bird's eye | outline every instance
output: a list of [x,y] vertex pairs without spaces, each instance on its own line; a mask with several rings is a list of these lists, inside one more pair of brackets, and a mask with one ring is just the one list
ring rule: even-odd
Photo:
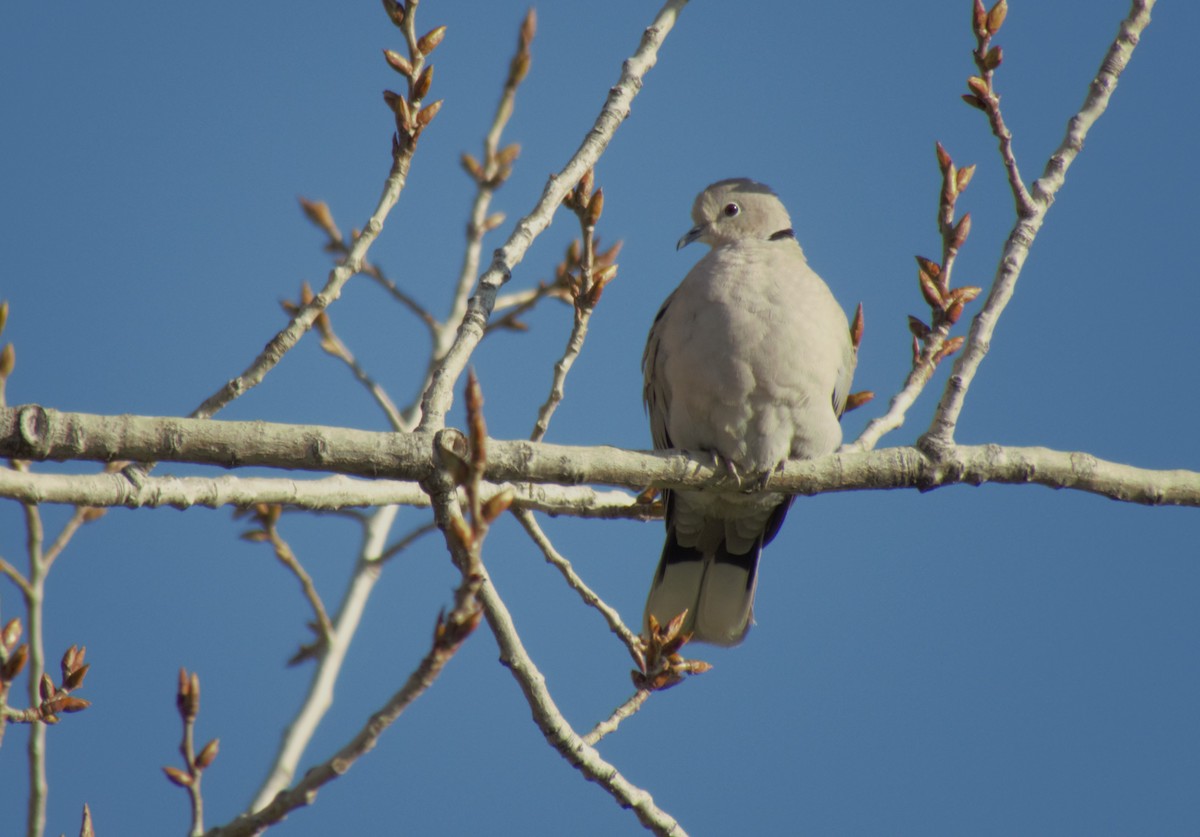
[[731,202],[723,207],[723,213],[726,217],[731,218],[737,216],[740,212],[740,206],[736,203]]

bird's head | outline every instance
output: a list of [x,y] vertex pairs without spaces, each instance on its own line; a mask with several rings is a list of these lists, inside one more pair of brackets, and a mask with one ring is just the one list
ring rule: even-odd
[[775,193],[767,185],[748,179],[732,179],[715,182],[698,195],[693,206],[692,215],[695,225],[678,241],[677,250],[695,241],[700,241],[713,247],[744,240],[774,240],[780,238],[794,238],[788,213]]

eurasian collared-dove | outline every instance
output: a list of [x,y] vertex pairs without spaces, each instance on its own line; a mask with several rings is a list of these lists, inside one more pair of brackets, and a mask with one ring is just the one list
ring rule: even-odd
[[655,449],[673,448],[715,455],[747,491],[736,493],[677,491],[665,493],[667,538],[645,608],[661,625],[688,609],[684,630],[693,632],[693,640],[723,645],[739,644],[750,626],[761,549],[777,534],[793,497],[760,489],[787,458],[814,458],[833,452],[841,443],[840,415],[845,405],[856,359],[845,314],[823,281],[808,265],[794,235],[786,208],[768,186],[748,179],[734,179],[713,183],[696,198],[691,214],[696,225],[678,241],[678,249],[698,240],[712,247],[664,303],[652,325],[643,359],[644,393]]

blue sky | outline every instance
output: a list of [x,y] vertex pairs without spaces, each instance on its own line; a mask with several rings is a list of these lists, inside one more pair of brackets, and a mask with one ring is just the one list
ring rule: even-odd
[[[765,559],[753,632],[737,650],[699,649],[715,670],[659,696],[599,749],[693,834],[1196,834],[1200,775],[1200,569],[1195,510],[1141,508],[1043,487],[958,487],[932,492],[859,492],[799,500]],[[284,321],[277,302],[329,270],[319,236],[299,214],[296,195],[328,201],[344,228],[363,224],[388,173],[391,123],[379,91],[399,83],[379,54],[401,42],[376,3],[305,2],[99,5],[9,4],[0,15],[0,109],[7,116],[0,166],[0,297],[9,300],[18,365],[7,400],[93,413],[185,414],[247,363]],[[978,173],[960,205],[975,221],[956,276],[968,285],[989,283],[1014,211],[984,118],[958,101],[971,70],[970,2],[864,3],[693,3],[684,13],[597,173],[607,197],[601,237],[626,242],[548,441],[648,448],[637,364],[652,314],[699,254],[673,251],[696,191],[717,178],[747,175],[770,183],[790,208],[801,245],[848,310],[862,300],[868,322],[855,385],[882,397],[844,420],[849,439],[882,408],[909,368],[907,314],[923,314],[912,255],[937,256],[935,139]],[[963,412],[958,440],[1079,450],[1146,467],[1199,469],[1196,306],[1196,108],[1178,69],[1200,19],[1194,4],[1161,4],[1106,114],[1093,130],[1038,238]],[[176,760],[175,671],[197,669],[204,685],[200,737],[221,737],[222,754],[204,779],[209,825],[225,822],[249,802],[308,673],[282,665],[305,635],[305,603],[267,550],[242,542],[228,511],[115,511],[79,535],[50,577],[47,641],[52,661],[71,642],[89,646],[91,709],[50,730],[50,833],[73,833],[86,800],[102,834],[182,833],[187,801],[158,771]],[[545,746],[489,635],[481,631],[376,750],[276,833],[639,833],[638,823]],[[447,24],[431,95],[447,102],[416,154],[409,185],[370,256],[434,311],[444,311],[459,263],[471,189],[456,160],[480,149],[525,6],[424,1],[420,29]],[[506,136],[524,151],[495,205],[511,218],[487,243],[495,247],[581,140],[655,6],[617,1],[541,5],[533,68]],[[1006,54],[997,82],[1027,182],[1041,172],[1129,7],[1123,0],[1013,4],[999,39]],[[493,531],[485,558],[527,644],[571,722],[584,732],[629,695],[628,660],[593,612],[580,608],[511,520]],[[416,664],[455,577],[434,538],[387,567],[309,763],[338,748]],[[550,303],[529,317],[529,334],[491,337],[475,357],[493,436],[527,437],[570,324],[569,309]],[[221,417],[386,428],[360,387],[308,339]],[[661,544],[661,525],[555,520],[544,525],[579,571],[635,624]],[[424,366],[424,331],[366,281],[356,279],[330,313],[340,335],[401,403],[409,401]],[[284,530],[330,604],[340,599],[359,536],[345,521],[294,519]],[[548,278],[574,228],[563,215],[515,271],[513,289]],[[23,730],[10,728],[0,754],[0,811],[24,800]],[[884,445],[910,444],[927,424],[946,370]],[[0,555],[20,565],[24,536],[17,507],[0,504]],[[15,589],[0,583],[0,617],[21,614]],[[67,512],[44,509],[50,532]]]

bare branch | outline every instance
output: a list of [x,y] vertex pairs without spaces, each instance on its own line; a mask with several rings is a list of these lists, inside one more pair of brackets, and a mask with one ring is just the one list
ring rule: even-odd
[[953,442],[954,431],[969,387],[989,348],[996,325],[1012,294],[1026,258],[1057,192],[1064,182],[1066,171],[1080,151],[1087,132],[1105,110],[1121,74],[1127,65],[1144,29],[1149,23],[1154,0],[1134,0],[1129,15],[1122,23],[1117,37],[1110,47],[1081,109],[1070,119],[1065,139],[1048,161],[1044,173],[1032,188],[1032,214],[1019,217],[1006,242],[994,280],[983,308],[973,321],[964,350],[957,359],[930,427],[918,442],[923,449],[938,455]]
[[[213,464],[231,468],[257,465],[368,476],[381,474],[423,481],[434,473],[435,433],[382,433],[330,427],[129,416],[106,417],[28,407],[0,408],[0,455],[28,459],[95,459],[124,458]],[[1054,451],[1043,447],[959,446],[935,460],[919,449],[906,447],[837,454],[812,460],[791,461],[769,481],[772,490],[798,494],[865,489],[930,488],[962,483],[1038,483],[1050,487],[1083,490],[1128,502],[1152,505],[1200,505],[1200,473],[1184,470],[1152,470],[1106,461],[1087,453]],[[584,447],[488,439],[488,474],[498,483],[602,484],[640,490],[646,487],[732,490],[722,471],[711,462],[675,452],[640,452],[608,447]],[[0,488],[10,472],[0,469]]]
[[[242,534],[243,539],[254,541],[265,541],[270,543],[276,557],[300,583],[303,594],[313,611],[318,638],[315,644],[302,650],[301,660],[311,655],[316,656],[332,642],[334,629],[324,604],[311,578],[289,545],[283,538],[278,529],[278,521],[283,507],[279,505],[260,503],[254,508],[253,519],[261,527]],[[293,662],[299,661],[294,657]]]
[[[273,793],[264,802],[261,791],[250,813],[244,814],[226,826],[218,827],[208,832],[210,837],[236,837],[258,834],[268,826],[282,820],[292,811],[312,803],[321,787],[345,774],[357,760],[374,748],[383,734],[415,700],[421,696],[435,680],[474,627],[469,605],[474,596],[458,594],[456,608],[438,620],[431,648],[400,689],[374,714],[357,734],[331,758],[307,771],[302,779],[293,787]],[[465,576],[460,588],[477,586],[478,580]]]
[[536,724],[552,747],[588,779],[600,785],[623,807],[632,808],[644,826],[659,835],[685,835],[684,830],[674,818],[656,806],[650,794],[626,780],[616,767],[604,760],[596,750],[575,732],[558,708],[545,684],[545,680],[521,642],[510,614],[486,574],[480,595],[486,617],[499,646],[502,662],[514,676],[530,707]]
[[566,277],[573,304],[573,326],[562,355],[555,364],[550,393],[538,412],[536,423],[530,437],[532,441],[541,441],[545,436],[552,416],[565,395],[565,380],[581,351],[586,338],[591,315],[605,287],[616,276],[617,266],[612,262],[620,248],[620,243],[603,254],[596,254],[595,227],[603,211],[604,198],[602,188],[592,192],[594,174],[590,171],[584,174],[576,188],[569,192],[564,202],[576,215],[581,226],[582,245],[576,248],[577,242],[573,242],[568,261],[577,263],[559,266],[561,273]]
[[452,402],[454,386],[483,335],[499,288],[506,283],[532,243],[549,225],[555,212],[567,193],[585,173],[593,168],[620,125],[628,115],[631,103],[642,87],[642,79],[657,60],[657,50],[671,29],[687,0],[668,0],[644,34],[635,54],[625,61],[619,81],[610,91],[594,125],[577,151],[563,168],[549,180],[535,208],[518,223],[506,243],[496,251],[492,264],[480,279],[454,343],[435,372],[422,400],[420,430],[435,430],[444,426],[445,416]]
[[274,804],[278,794],[292,781],[301,757],[325,714],[332,705],[334,688],[352,640],[374,587],[380,576],[380,558],[398,508],[390,504],[379,509],[367,523],[363,546],[345,594],[334,619],[332,638],[318,660],[308,692],[298,713],[283,735],[277,756],[250,809],[253,813]]
[[[146,477],[136,485],[123,477],[106,474],[16,474],[0,470],[0,496],[24,502],[135,508],[248,507],[258,503],[281,504],[291,508],[324,511],[391,505],[429,507],[429,498],[415,481],[361,480],[338,475],[312,480],[258,477]],[[580,518],[645,520],[660,517],[654,507],[623,491],[597,490],[586,487],[484,482],[482,488],[485,501],[501,491],[511,490],[515,507]],[[0,573],[11,576],[20,572],[0,560]],[[28,583],[12,578],[24,592]]]
[[570,562],[556,550],[551,541],[538,524],[533,514],[527,510],[517,509],[513,513],[541,551],[548,562],[557,568],[572,589],[576,591],[585,604],[596,609],[606,621],[610,630],[622,640],[639,666],[644,667],[645,663],[642,653],[640,640],[624,623],[617,611],[602,600],[575,572]]
[[646,701],[652,692],[647,689],[638,689],[628,700],[615,710],[609,718],[598,724],[593,730],[583,737],[583,742],[593,746],[607,735],[615,731],[621,722],[636,713]]

